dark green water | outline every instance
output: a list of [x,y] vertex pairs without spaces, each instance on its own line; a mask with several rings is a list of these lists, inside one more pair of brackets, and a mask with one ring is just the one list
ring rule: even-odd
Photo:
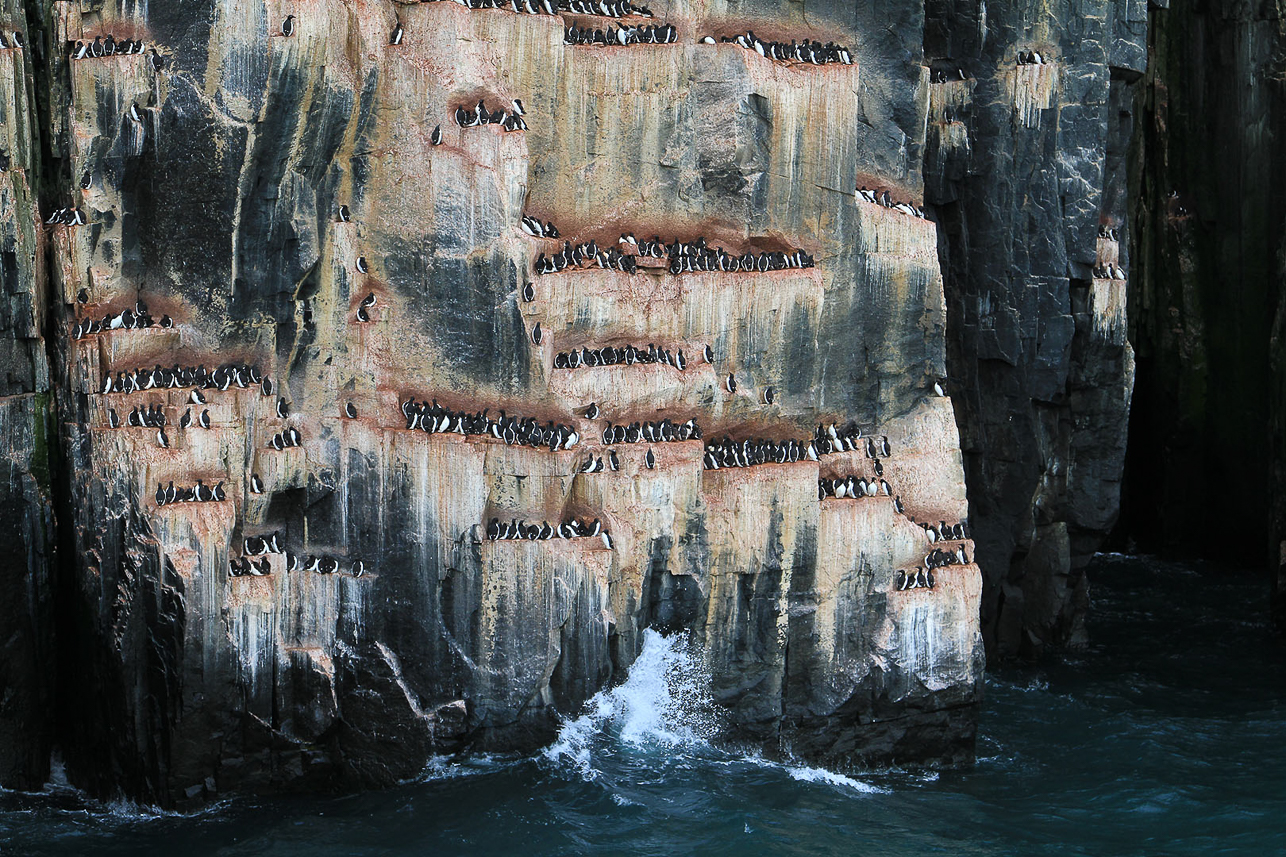
[[1286,653],[1265,622],[1267,592],[1262,576],[1233,576],[1145,559],[1102,556],[1093,571],[1092,649],[1024,671],[1001,671],[989,679],[976,768],[958,773],[893,772],[843,777],[803,766],[775,765],[713,749],[699,738],[710,712],[700,703],[699,679],[673,644],[654,638],[624,687],[599,699],[599,708],[567,726],[558,746],[535,760],[443,763],[423,781],[388,792],[335,799],[227,802],[195,817],[153,816],[133,808],[86,803],[67,788],[40,796],[0,794],[0,854],[227,855],[611,854],[1086,855],[1286,854]]

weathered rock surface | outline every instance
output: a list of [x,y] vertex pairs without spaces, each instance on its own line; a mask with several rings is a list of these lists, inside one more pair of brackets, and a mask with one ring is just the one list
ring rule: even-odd
[[[969,79],[933,84],[925,172],[926,195],[944,234],[942,246],[948,308],[950,392],[957,409],[979,565],[986,575],[981,623],[991,654],[1001,657],[1034,657],[1047,647],[1082,643],[1087,591],[1083,568],[1117,519],[1134,366],[1125,321],[1125,280],[1095,278],[1094,269],[1110,261],[1128,270],[1125,181],[1134,92],[1144,66],[1147,8],[1142,0],[1041,5],[1019,2],[1000,5],[931,0],[926,4],[925,61],[951,78],[963,67]],[[1045,63],[1017,65],[1018,52],[1038,51]],[[1100,226],[1119,230],[1119,241],[1097,239]]]
[[[58,455],[50,393],[50,376],[43,335],[48,313],[47,294],[40,286],[45,276],[36,192],[41,167],[31,58],[24,49],[0,50],[0,150],[8,159],[7,169],[0,173],[0,542],[11,554],[0,566],[0,586],[6,595],[0,599],[0,785],[11,788],[36,788],[47,779],[52,738],[54,646],[52,621],[54,536],[53,523],[54,487],[51,480],[51,457]],[[25,11],[20,0],[0,2],[0,19],[21,22]]]
[[[968,515],[953,401],[930,393],[944,369],[946,309],[935,224],[855,199],[858,184],[879,185],[918,203],[926,154],[971,167],[924,134],[930,103],[922,8],[678,3],[657,16],[679,27],[679,43],[608,49],[563,46],[560,19],[439,3],[394,4],[349,0],[145,5],[108,2],[40,5],[50,162],[47,205],[80,207],[88,224],[36,228],[32,203],[2,228],[30,231],[29,258],[47,241],[48,271],[33,270],[30,312],[47,316],[66,505],[60,610],[62,741],[71,778],[92,789],[176,805],[231,789],[385,784],[416,775],[432,753],[533,748],[634,660],[645,626],[688,630],[706,653],[730,739],[833,763],[970,759],[981,676],[980,573],[972,563],[940,570],[934,589],[896,591],[895,572],[921,564],[929,543],[917,521],[963,521]],[[643,465],[647,444],[618,445],[619,472],[579,473],[586,454],[603,455],[601,425],[667,417],[698,420],[707,438],[809,438],[819,423],[854,421],[892,445],[881,464],[905,512],[885,497],[818,501],[818,477],[874,474],[875,462],[857,451],[759,467],[703,470],[700,442],[654,444],[655,469]],[[764,273],[625,274],[593,268],[535,277],[532,260],[559,248],[518,228],[524,212],[553,221],[568,239],[612,245],[620,233],[709,241],[737,252],[805,249],[817,267]],[[399,404],[409,397],[571,423],[584,438],[575,450],[551,452],[480,437],[407,431]],[[1050,391],[1076,336],[1086,413],[1117,402],[1094,394],[1096,378],[1119,352],[1114,285],[1085,282],[1083,299],[1047,324]],[[179,428],[189,389],[101,393],[104,378],[139,367],[253,363],[290,404],[287,419],[254,387],[207,391],[211,428]],[[832,39],[853,48],[854,66],[788,67],[731,44],[696,45],[698,37],[752,29],[767,37]],[[277,531],[292,552],[342,557],[343,573],[287,572],[276,554],[265,577],[229,576],[244,538]],[[603,521],[613,549],[590,540],[490,541],[479,537],[489,517],[556,521],[574,515]],[[557,351],[631,342],[684,350],[690,365],[554,369]],[[167,63],[158,73],[145,55],[66,60],[66,44],[109,32],[157,46]],[[505,104],[522,98],[530,131],[456,127],[450,116],[459,103]],[[120,313],[141,299],[176,325],[71,337],[76,321]],[[156,505],[156,484],[225,483],[226,502]],[[165,409],[169,448],[149,428],[108,425],[138,405]],[[1040,530],[1044,553],[1066,555],[1078,534],[1049,521]],[[30,544],[43,537],[29,484],[15,478]],[[1040,273],[1030,300],[1058,303],[1063,274]],[[289,426],[303,433],[302,447],[275,450],[268,441]],[[370,324],[356,321],[360,301],[374,292]],[[39,404],[40,375],[18,393]],[[402,45],[387,44],[396,19],[406,27]],[[297,17],[293,36],[279,34],[286,13]],[[1073,225],[1094,229],[1092,204]]]
[[[1132,337],[1139,348],[1139,383],[1132,419],[1126,501],[1129,531],[1146,550],[1270,569],[1279,626],[1286,628],[1286,296],[1286,253],[1286,170],[1280,154],[1286,137],[1286,35],[1280,6],[1258,8],[1213,1],[1156,11],[1149,39],[1149,68],[1139,114],[1133,217],[1140,228],[1130,295]],[[1194,503],[1194,482],[1217,491],[1217,503]]]

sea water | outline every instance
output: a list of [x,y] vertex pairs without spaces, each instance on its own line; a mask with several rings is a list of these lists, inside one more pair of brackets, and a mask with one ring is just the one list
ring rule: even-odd
[[651,634],[624,684],[596,696],[544,752],[522,759],[435,760],[419,781],[388,791],[339,798],[231,799],[186,817],[87,800],[63,783],[36,795],[0,793],[0,853],[42,855],[290,855],[797,854],[890,855],[1286,855],[1286,650],[1268,625],[1265,577],[1138,558],[1102,555],[1091,568],[1093,604],[1088,650],[1052,658],[1037,668],[995,670],[987,680],[976,765],[968,769],[833,773],[801,762],[779,763],[711,745],[720,712],[706,693],[707,675],[682,638]]

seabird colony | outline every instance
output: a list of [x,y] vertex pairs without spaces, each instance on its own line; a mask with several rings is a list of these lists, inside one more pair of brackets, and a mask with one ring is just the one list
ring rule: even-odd
[[[890,498],[898,514],[906,509],[885,476],[881,459],[892,454],[887,436],[864,435],[858,426],[819,425],[813,439],[723,438],[705,443],[701,459],[706,470],[812,461],[843,452],[864,452],[873,463],[875,476],[853,474],[818,478],[818,499]],[[735,253],[707,243],[704,237],[691,241],[637,240],[628,232],[612,247],[565,241],[560,251],[536,259],[537,275],[590,267],[637,273],[640,260],[665,260],[664,270],[673,275],[695,272],[765,272],[815,267],[814,257],[802,250]],[[498,412],[451,410],[433,401],[408,400],[400,404],[407,430],[479,436],[514,445],[558,451],[575,448],[581,438],[574,425]],[[106,374],[101,393],[128,393],[158,389],[191,388],[188,407],[178,422],[181,429],[211,426],[209,409],[192,410],[207,403],[203,391],[260,386],[263,396],[273,396],[273,382],[249,364],[226,364],[214,370],[180,365]],[[279,531],[267,537],[249,536],[243,542],[242,556],[229,559],[232,576],[262,576],[272,573],[271,555],[281,555],[284,570],[334,574],[342,567],[339,559],[321,554],[298,556],[285,549]],[[470,9],[506,9],[519,14],[570,14],[614,18],[652,18],[652,11],[624,0],[453,0]],[[688,368],[684,351],[650,343],[646,350],[636,345],[587,347],[555,354],[554,368],[649,364]],[[609,551],[614,544],[600,521],[569,518],[557,524],[492,518],[485,530],[489,541],[599,538]],[[812,65],[853,64],[850,51],[836,42],[768,42],[749,32],[720,38],[774,61]],[[671,24],[623,24],[605,29],[574,24],[565,28],[564,41],[574,45],[672,44],[679,31]],[[601,433],[604,447],[637,443],[652,444],[704,439],[694,418],[678,424],[668,418],[617,425],[608,420]],[[76,323],[72,335],[76,341],[96,334],[174,326],[168,314],[156,322],[141,299],[133,308]],[[496,124],[506,131],[527,131],[523,101],[514,98],[509,107],[488,107],[485,99],[454,108],[454,120],[461,129]],[[117,39],[110,34],[68,45],[71,60],[143,54],[157,73],[166,61],[141,40]],[[934,588],[933,569],[970,562],[961,543],[952,548],[933,547],[918,568],[897,571],[896,590]],[[211,487],[199,479],[191,487],[157,484],[156,506],[226,501],[223,480]],[[169,447],[165,407],[151,403],[133,408],[125,421],[130,426],[156,428],[161,446]],[[857,195],[867,202],[919,218],[925,213],[912,203],[895,201],[889,191],[860,188]],[[930,544],[966,540],[965,524],[920,524]],[[523,214],[520,228],[534,239],[560,239],[554,222]],[[617,452],[609,447],[606,460],[591,453],[577,471],[592,474],[621,468]],[[296,426],[288,426],[270,438],[266,446],[276,451],[301,445],[302,435]],[[78,207],[64,207],[51,212],[46,225],[84,225],[87,218]],[[372,291],[358,304],[356,322],[369,322],[378,299]],[[388,39],[391,46],[402,45],[407,34],[399,17]],[[258,472],[250,473],[249,493],[260,496],[268,490]],[[1045,58],[1035,51],[1019,53],[1018,64],[1044,64]],[[296,16],[288,15],[281,21],[280,36],[296,34]],[[772,406],[777,391],[769,385],[759,392],[760,403]],[[287,420],[290,407],[283,396],[275,402],[276,417]],[[733,396],[738,388],[735,373],[728,373],[721,386]],[[371,271],[365,256],[357,256],[354,268],[363,276]],[[359,558],[348,569],[354,577],[364,576],[366,565]],[[353,222],[348,204],[338,207],[338,222]],[[134,103],[128,108],[131,121],[142,123],[142,110]],[[656,468],[657,458],[649,445],[644,459],[647,469]],[[429,135],[432,147],[443,144],[440,124]],[[358,419],[352,401],[343,403],[343,417]],[[524,302],[536,300],[530,281],[521,289]],[[602,414],[595,402],[583,412],[592,421]],[[115,408],[107,408],[109,426],[121,427]],[[543,341],[539,322],[530,335],[536,346]],[[932,72],[933,83],[947,82],[947,71]],[[80,188],[92,187],[92,171],[86,169]],[[1125,274],[1111,264],[1099,270],[1111,276]],[[702,347],[705,363],[715,363],[709,344]],[[1115,231],[1102,227],[1099,236],[1116,239]],[[944,396],[941,382],[933,382],[934,394]],[[89,303],[82,288],[76,302]],[[0,49],[10,47],[0,33]],[[715,45],[713,35],[699,41]]]

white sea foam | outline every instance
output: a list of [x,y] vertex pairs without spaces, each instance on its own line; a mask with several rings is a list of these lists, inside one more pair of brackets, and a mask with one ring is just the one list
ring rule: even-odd
[[666,637],[647,629],[639,656],[631,667],[626,681],[617,687],[597,693],[587,704],[584,714],[563,723],[556,741],[544,751],[545,759],[559,763],[570,763],[586,780],[597,777],[593,759],[596,742],[614,738],[620,744],[638,749],[707,745],[707,739],[715,732],[716,722],[709,690],[709,676],[683,636]]
[[823,783],[836,786],[840,786],[864,793],[886,793],[884,789],[864,783],[847,776],[820,768],[804,766],[784,767],[784,769],[794,780],[812,783]]
[[444,755],[431,757],[419,775],[403,782],[404,784],[436,781],[481,775],[518,764],[521,760],[500,758],[485,754],[476,754],[463,759]]
[[666,637],[650,629],[644,633],[643,647],[623,684],[597,694],[587,703],[585,713],[564,723],[555,742],[544,751],[545,760],[571,767],[587,781],[600,777],[606,758],[621,750],[647,751],[664,750],[666,764],[691,762],[699,757],[712,765],[749,765],[783,772],[796,781],[824,784],[863,793],[882,793],[886,790],[825,769],[795,763],[772,762],[755,754],[731,756],[709,744],[718,729],[718,717],[710,692],[710,677],[700,657],[684,636]]

